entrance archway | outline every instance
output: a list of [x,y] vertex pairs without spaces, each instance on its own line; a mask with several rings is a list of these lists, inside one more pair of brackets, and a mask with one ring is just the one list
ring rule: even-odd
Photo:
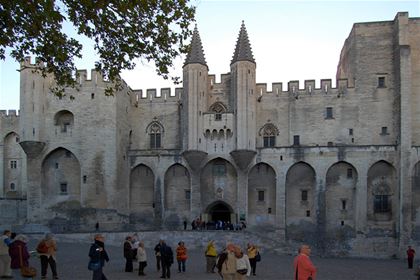
[[209,205],[207,208],[206,214],[208,215],[208,221],[217,222],[215,221],[232,222],[232,218],[233,210],[227,203],[220,201],[216,201]]

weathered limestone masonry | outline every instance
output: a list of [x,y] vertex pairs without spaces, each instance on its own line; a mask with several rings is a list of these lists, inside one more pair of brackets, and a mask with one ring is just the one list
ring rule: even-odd
[[132,90],[127,84],[115,96],[104,96],[104,90],[110,84],[95,72],[79,71],[78,90],[67,89],[64,98],[53,96],[49,89],[55,82],[32,71],[43,65],[32,64],[29,57],[21,65],[21,114],[1,112],[0,125],[1,187],[0,214],[2,224],[35,224],[34,228],[48,227],[55,232],[92,230],[98,220],[101,230],[115,231],[166,230],[180,229],[184,220],[191,222],[195,217],[210,223],[219,220],[235,223],[246,222],[255,236],[284,249],[305,241],[316,247],[321,254],[386,257],[403,254],[408,244],[420,245],[420,62],[420,18],[409,18],[408,13],[398,13],[392,22],[355,23],[343,47],[337,69],[336,88],[329,79],[322,80],[318,89],[314,80],[306,80],[302,86],[296,81],[290,81],[285,89],[281,83],[273,83],[271,92],[267,92],[267,85],[256,83],[256,63],[246,29],[242,23],[230,65],[230,72],[222,75],[220,84],[209,71],[198,29],[194,31],[190,50],[183,68],[183,88],[167,89]]

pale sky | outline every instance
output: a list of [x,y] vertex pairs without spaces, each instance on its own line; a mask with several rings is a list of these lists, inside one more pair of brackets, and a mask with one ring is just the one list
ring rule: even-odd
[[[279,1],[216,1],[194,0],[197,7],[196,20],[210,74],[216,74],[216,82],[220,82],[220,75],[230,71],[230,63],[242,21],[244,19],[257,67],[257,83],[267,83],[270,90],[272,82],[283,82],[283,90],[288,81],[299,80],[302,86],[304,80],[315,79],[318,86],[320,79],[334,79],[341,49],[351,30],[353,24],[359,22],[392,21],[398,11],[409,12],[409,17],[420,17],[420,0],[400,1],[338,1]],[[19,81],[18,64],[9,58],[0,62],[0,109],[19,109]],[[122,72],[122,77],[132,89],[141,89],[169,87],[173,88],[178,87],[156,75],[153,66],[139,62],[135,70]],[[75,62],[79,69],[94,69],[95,54],[92,46],[87,39],[84,39],[83,59]],[[185,58],[181,58],[176,61],[176,65],[171,73],[174,76],[182,76],[182,64]],[[66,31],[72,29],[67,25]]]

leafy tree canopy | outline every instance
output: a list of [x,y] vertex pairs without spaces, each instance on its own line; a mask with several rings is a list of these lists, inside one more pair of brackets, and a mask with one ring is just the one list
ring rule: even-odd
[[[138,58],[149,61],[154,61],[158,74],[167,79],[173,59],[182,53],[187,53],[187,47],[185,43],[191,34],[189,27],[190,23],[194,20],[195,8],[188,4],[188,0],[12,0],[0,0],[0,59],[5,59],[6,53],[6,48],[11,48],[10,56],[18,61],[22,61],[26,55],[35,55],[39,61],[44,63],[45,67],[40,69],[43,75],[52,73],[57,81],[56,94],[62,94],[66,86],[76,86],[72,75],[75,71],[74,57],[82,58],[82,45],[75,39],[69,37],[63,33],[63,23],[67,21],[72,23],[79,34],[86,36],[94,41],[94,47],[99,55],[99,59],[95,64],[95,68],[100,71],[105,78],[118,84],[118,77],[121,70],[129,70],[135,67],[134,60]],[[108,89],[108,93],[112,93],[113,89]],[[179,79],[174,77],[175,82]]]

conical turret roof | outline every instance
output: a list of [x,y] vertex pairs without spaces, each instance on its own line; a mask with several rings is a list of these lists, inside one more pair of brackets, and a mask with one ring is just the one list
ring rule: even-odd
[[193,34],[191,42],[191,48],[189,52],[185,61],[184,66],[188,64],[196,63],[201,64],[208,67],[205,58],[201,40],[196,24]]
[[245,26],[244,21],[242,21],[241,29],[240,30],[238,39],[236,45],[234,54],[231,63],[232,64],[238,61],[249,61],[255,63],[255,62],[252,51],[247,32]]

